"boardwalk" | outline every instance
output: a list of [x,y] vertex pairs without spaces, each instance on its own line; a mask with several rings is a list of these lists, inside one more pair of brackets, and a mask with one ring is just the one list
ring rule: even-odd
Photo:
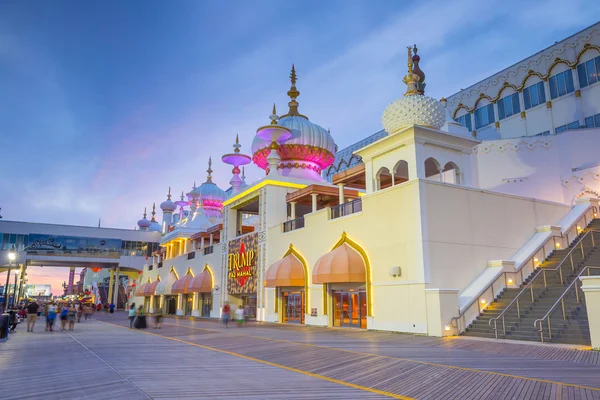
[[128,330],[124,314],[101,316],[93,322],[77,324],[75,332],[44,333],[40,328],[34,333],[19,332],[0,347],[0,368],[4,390],[1,399],[106,399],[115,398],[138,399],[234,399],[243,398],[266,399],[373,399],[396,398],[440,399],[600,399],[600,353],[559,347],[495,342],[465,339],[441,339],[377,332],[252,324],[248,328],[224,328],[212,321],[195,321],[184,319],[167,319],[161,330],[148,329],[144,331]]

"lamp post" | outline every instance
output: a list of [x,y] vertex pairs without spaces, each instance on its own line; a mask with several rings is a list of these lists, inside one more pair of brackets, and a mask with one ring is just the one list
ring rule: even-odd
[[14,275],[15,276],[14,283],[13,291],[12,302],[13,307],[15,307],[15,297],[17,290],[17,282],[18,274],[16,271]]
[[6,283],[4,289],[4,301],[3,308],[4,312],[7,308],[8,304],[8,288],[12,264],[16,257],[16,252],[13,244],[8,254],[9,262],[9,267],[7,272],[7,276]]

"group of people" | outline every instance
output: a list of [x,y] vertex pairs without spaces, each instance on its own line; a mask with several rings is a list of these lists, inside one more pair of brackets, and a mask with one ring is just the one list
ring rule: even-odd
[[14,332],[21,319],[27,319],[27,332],[33,332],[37,320],[41,317],[45,317],[45,331],[54,332],[54,324],[57,318],[61,321],[61,331],[69,330],[73,330],[76,322],[81,322],[82,315],[86,322],[96,310],[96,306],[91,304],[73,303],[60,303],[51,301],[40,304],[34,300],[23,305],[17,309],[12,309],[8,311],[9,317],[9,331]]
[[[236,310],[235,308],[234,314],[235,320],[238,327],[246,326],[249,315],[249,310],[241,305],[240,304]],[[228,324],[231,319],[231,312],[232,308],[229,304],[229,302],[225,302],[222,312],[222,322],[225,328],[227,328]]]
[[[132,303],[129,308],[128,313],[128,317],[130,324],[130,329],[136,328],[137,329],[145,329],[147,326],[146,319],[146,315],[143,306],[141,305],[136,309],[135,303]],[[154,329],[162,329],[162,312],[159,308],[156,313],[153,314],[155,323]]]

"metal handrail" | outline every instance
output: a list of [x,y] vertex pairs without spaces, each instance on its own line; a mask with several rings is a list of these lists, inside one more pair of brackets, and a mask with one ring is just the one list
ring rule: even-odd
[[585,255],[583,246],[583,242],[588,235],[590,235],[592,240],[592,247],[595,247],[595,243],[593,233],[600,233],[600,231],[592,230],[588,230],[577,242],[558,265],[555,269],[539,268],[538,271],[527,285],[519,293],[504,309],[497,317],[490,319],[488,323],[491,328],[493,322],[494,322],[494,326],[492,328],[495,333],[495,338],[498,339],[497,321],[502,317],[503,333],[506,336],[506,331],[504,315],[510,309],[512,305],[516,303],[518,319],[521,313],[520,314],[519,298],[529,289],[531,297],[531,301],[535,302],[534,294],[532,285],[542,273],[544,280],[544,287],[547,287],[546,273],[559,271],[561,284],[563,281],[562,267],[566,260],[569,259],[571,263],[571,268],[574,272],[574,265],[572,256],[573,252],[581,246],[582,257],[585,258]]
[[[549,339],[553,338],[552,337],[552,333],[551,326],[550,315],[554,310],[557,306],[560,301],[562,308],[563,320],[566,320],[566,313],[565,309],[564,298],[571,289],[575,284],[576,296],[576,300],[578,304],[580,302],[579,295],[579,288],[577,284],[580,277],[587,271],[589,277],[591,269],[599,269],[600,271],[600,266],[586,266],[578,275],[571,284],[567,287],[563,293],[545,315],[540,319],[535,320],[533,325],[540,334],[541,342],[544,342],[543,331],[543,321],[548,318],[548,327]],[[537,329],[538,321],[539,323],[539,329]]]

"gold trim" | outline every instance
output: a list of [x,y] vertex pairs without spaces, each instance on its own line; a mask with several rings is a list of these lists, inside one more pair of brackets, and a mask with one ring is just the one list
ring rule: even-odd
[[551,101],[547,101],[546,103],[546,107],[549,109],[553,108],[552,107],[552,103]]
[[177,280],[178,278],[179,280],[179,276],[174,266],[172,264],[170,271],[169,269],[169,273],[173,272]]
[[305,283],[304,287],[305,295],[305,305],[304,310],[305,314],[309,314],[309,292],[308,288],[309,284],[309,276],[308,265],[304,257],[298,252],[291,242],[290,245],[286,253],[280,258],[282,259],[288,256],[288,255],[292,255],[298,259],[301,263],[303,267],[305,275]]
[[365,263],[366,269],[366,280],[367,302],[367,316],[371,317],[373,316],[372,303],[372,296],[371,273],[371,265],[367,254],[365,250],[356,242],[348,237],[347,233],[344,231],[339,241],[332,247],[330,251],[332,251],[343,244],[347,244],[359,253],[362,257]]
[[501,122],[497,121],[495,123],[495,128],[498,129],[500,128],[500,123]]
[[575,90],[575,96],[576,98],[580,98],[581,97],[581,93],[580,89],[576,89],[578,90]]
[[481,92],[474,105],[470,108],[462,103],[459,103],[452,115],[452,119],[456,118],[457,114],[460,109],[464,109],[470,113],[476,109],[478,104],[481,99],[486,98],[492,102],[499,100],[503,90],[510,87],[516,92],[520,92],[524,89],[528,79],[534,76],[538,77],[543,81],[547,81],[555,67],[560,64],[564,64],[573,69],[577,67],[583,55],[589,50],[595,50],[600,54],[600,46],[590,44],[586,43],[583,49],[579,52],[575,61],[571,63],[566,60],[557,57],[550,66],[545,74],[531,70],[530,69],[518,87],[505,81],[495,97],[491,97],[482,93]]
[[522,119],[525,119],[526,117],[526,113],[525,111],[521,111],[521,112],[520,114]]
[[473,130],[472,132],[472,136],[475,137],[476,137],[476,130]]

